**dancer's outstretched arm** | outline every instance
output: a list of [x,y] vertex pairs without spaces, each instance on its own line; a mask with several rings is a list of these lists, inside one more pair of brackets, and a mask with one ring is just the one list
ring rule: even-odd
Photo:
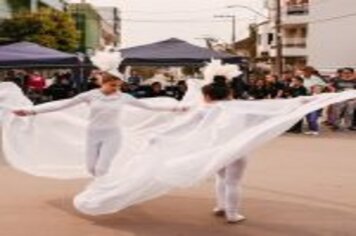
[[15,110],[13,111],[16,115],[21,116],[26,116],[39,114],[44,113],[53,112],[61,110],[77,105],[81,103],[88,102],[90,94],[86,93],[83,93],[72,98],[48,103],[35,106],[31,108],[21,109]]
[[173,104],[166,105],[168,104],[163,105],[161,104],[157,104],[153,105],[143,102],[138,99],[132,97],[128,97],[125,101],[126,104],[143,109],[153,111],[158,111],[177,112],[183,112],[189,110],[189,108],[187,107],[181,107],[176,104],[172,105]]

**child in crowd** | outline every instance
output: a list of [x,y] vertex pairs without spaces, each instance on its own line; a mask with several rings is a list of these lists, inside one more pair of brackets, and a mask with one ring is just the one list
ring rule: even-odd
[[[286,94],[288,94],[288,98],[289,97],[293,98],[301,96],[305,96],[309,93],[308,92],[306,88],[303,84],[304,84],[304,79],[301,77],[297,76],[293,78],[289,88],[288,89]],[[302,133],[303,124],[303,120],[300,120],[297,124],[290,129],[289,132],[298,134]]]
[[[319,127],[319,120],[322,115],[322,111],[324,110],[319,110],[309,113],[306,118],[307,120],[309,131],[305,132],[305,134],[310,135],[319,135],[320,128]],[[314,85],[311,89],[311,90],[312,95],[317,95],[322,93],[323,91],[323,86],[318,85]]]

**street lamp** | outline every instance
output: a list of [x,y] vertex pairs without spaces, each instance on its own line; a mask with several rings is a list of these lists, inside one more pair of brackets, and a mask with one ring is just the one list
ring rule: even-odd
[[218,18],[227,18],[231,19],[232,23],[232,46],[236,41],[236,16],[234,15],[216,15],[213,17]]
[[[282,29],[281,8],[281,1],[279,0],[275,0],[277,8],[276,9],[277,13],[275,19],[274,18],[275,23],[275,27],[276,45],[276,56],[275,69],[279,77],[282,77],[283,69],[283,48]],[[235,4],[235,5],[226,6],[226,8],[242,8],[250,11],[257,15],[262,17],[267,20],[270,20],[270,17],[265,15],[265,14],[251,7],[244,5]]]

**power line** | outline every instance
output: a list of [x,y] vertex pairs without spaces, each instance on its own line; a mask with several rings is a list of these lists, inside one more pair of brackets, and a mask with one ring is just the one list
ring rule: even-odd
[[[124,22],[148,23],[204,23],[227,22],[227,20],[213,20],[213,18],[200,18],[188,19],[184,18],[180,19],[158,19],[134,18],[121,18],[120,20]],[[332,21],[336,21],[342,19],[351,17],[356,16],[356,12],[353,12],[348,14],[337,16],[332,17],[313,20],[305,22],[305,23],[314,24],[323,23]],[[104,21],[112,21],[112,19],[104,18],[100,16],[97,17],[99,18],[91,17],[85,17],[88,19],[98,19],[98,18]],[[6,13],[10,14],[17,13],[16,11],[11,11],[4,9],[0,8],[0,12]],[[237,18],[237,20],[251,20],[253,19],[247,18]],[[81,13],[79,12],[73,12],[76,13]],[[320,4],[322,3],[317,3]]]
[[[154,14],[166,14],[185,13],[190,13],[209,12],[215,12],[221,10],[227,10],[231,9],[231,6],[237,6],[237,4],[229,6],[223,6],[212,8],[204,8],[192,10],[182,10],[178,11],[174,10],[160,11],[156,11],[136,10],[125,10],[121,12],[125,13],[135,13]],[[261,12],[255,8],[243,5],[238,5],[241,6],[243,8],[252,10],[253,12],[257,14],[261,14]],[[313,3],[312,5],[314,6],[317,5],[321,5],[329,2],[332,0],[321,0],[323,1]],[[286,7],[282,7],[282,9],[284,8],[288,8]]]
[[153,14],[167,14],[184,13],[191,13],[208,12],[214,12],[218,10],[227,10],[227,8],[225,7],[219,7],[215,8],[206,8],[191,10],[172,11],[154,11],[136,10],[126,10],[122,12],[129,13],[136,13]]
[[311,24],[324,23],[332,21],[336,21],[342,19],[348,18],[351,17],[356,16],[356,11],[355,13],[351,13],[343,15],[327,18],[314,20],[307,23]]
[[[185,18],[177,19],[162,19],[164,20],[158,19],[137,18],[122,18],[119,20],[126,22],[131,22],[152,23],[210,23],[221,22],[225,22],[228,20],[215,20],[212,18],[195,18],[189,19]],[[103,18],[101,15],[96,16],[98,17],[93,17],[87,16],[86,19],[96,19],[94,20],[100,19],[106,21],[112,21],[112,19]],[[16,12],[12,11],[7,11],[0,9],[0,12],[6,12],[10,14]],[[252,20],[248,18],[237,18],[237,20],[242,20],[240,21],[247,20]],[[84,12],[78,11],[73,11],[73,14],[83,13]]]
[[208,19],[204,20],[194,19],[193,20],[189,19],[181,19],[163,20],[145,19],[122,19],[123,22],[127,22],[144,23],[224,23],[228,21],[226,20],[218,20]]

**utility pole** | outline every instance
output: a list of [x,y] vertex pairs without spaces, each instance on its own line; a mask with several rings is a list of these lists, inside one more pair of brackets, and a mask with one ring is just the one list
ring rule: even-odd
[[276,2],[276,15],[275,19],[276,39],[276,55],[275,68],[277,75],[281,78],[283,74],[283,48],[282,29],[282,13],[281,0],[275,0]]
[[232,41],[232,47],[236,41],[236,16],[234,15],[217,15],[213,17],[218,18],[228,18],[232,20],[232,39],[231,37]]
[[236,17],[234,14],[232,17],[232,44],[233,48],[236,41]]
[[114,7],[113,12],[113,20],[114,18],[113,27],[113,31],[115,35],[116,38],[115,39],[114,46],[116,47],[118,46],[120,41],[121,41],[121,29],[119,29],[120,25],[120,22],[119,11],[117,7]]

